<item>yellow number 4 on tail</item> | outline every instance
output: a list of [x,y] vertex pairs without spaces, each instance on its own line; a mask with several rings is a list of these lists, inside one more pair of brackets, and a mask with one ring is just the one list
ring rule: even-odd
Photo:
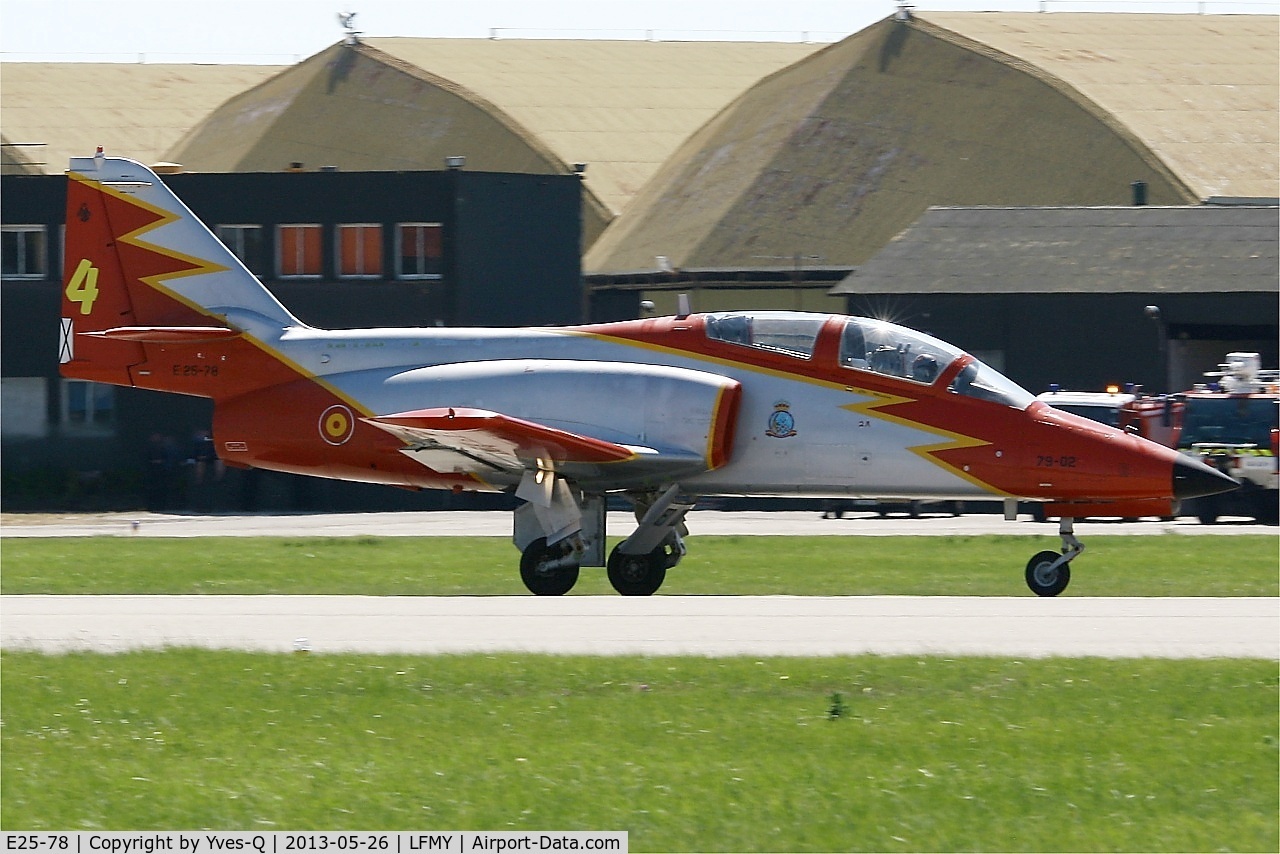
[[70,281],[65,292],[68,300],[74,303],[80,303],[80,314],[89,315],[99,294],[97,283],[99,268],[93,267],[88,259],[82,259]]

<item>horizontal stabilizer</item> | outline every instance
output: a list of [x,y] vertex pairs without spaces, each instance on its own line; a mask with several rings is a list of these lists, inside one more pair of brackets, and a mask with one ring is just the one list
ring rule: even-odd
[[204,343],[214,341],[222,341],[239,337],[242,333],[238,330],[222,327],[181,326],[183,327],[120,327],[97,331],[79,333],[88,337],[160,344]]

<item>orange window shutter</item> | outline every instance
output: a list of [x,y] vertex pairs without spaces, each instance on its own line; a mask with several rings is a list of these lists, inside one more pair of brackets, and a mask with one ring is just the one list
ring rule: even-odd
[[346,276],[360,274],[360,270],[358,250],[359,246],[359,229],[351,226],[344,226],[339,228],[340,242],[340,275]]
[[320,275],[322,271],[320,228],[313,226],[307,226],[300,229],[303,242],[303,268],[300,272],[306,275]]
[[279,229],[280,245],[279,249],[280,265],[280,274],[284,276],[296,275],[300,272],[298,268],[298,240],[297,229],[293,227],[283,226]]
[[369,226],[361,229],[363,241],[363,268],[362,272],[367,275],[382,275],[382,229],[377,226]]
[[439,226],[425,226],[423,236],[424,244],[424,257],[431,259],[439,259],[443,257],[442,238],[442,228]]

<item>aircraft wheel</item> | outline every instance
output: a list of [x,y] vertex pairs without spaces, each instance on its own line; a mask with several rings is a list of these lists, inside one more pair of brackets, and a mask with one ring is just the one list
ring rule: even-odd
[[1067,587],[1070,579],[1069,563],[1065,563],[1055,569],[1051,568],[1053,563],[1062,556],[1058,553],[1047,550],[1035,555],[1027,564],[1025,576],[1027,585],[1038,596],[1050,597],[1058,595]]
[[637,555],[622,554],[615,546],[608,559],[607,572],[610,583],[619,594],[626,596],[648,596],[656,592],[664,581],[669,560],[665,548],[660,546],[647,554]]
[[568,559],[566,550],[562,543],[548,548],[545,538],[539,538],[531,543],[522,554],[520,565],[521,578],[528,589],[537,596],[556,596],[565,594],[574,586],[579,576],[579,564]]

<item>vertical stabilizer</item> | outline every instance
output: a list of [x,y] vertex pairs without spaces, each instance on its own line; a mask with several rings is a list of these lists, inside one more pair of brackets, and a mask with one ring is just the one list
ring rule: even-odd
[[[156,387],[156,370],[140,368],[161,353],[192,343],[241,337],[269,344],[279,339],[286,328],[302,326],[149,168],[129,159],[105,157],[101,151],[92,158],[72,158],[68,178],[64,272],[59,355],[62,375],[116,384]],[[201,390],[172,388],[194,394]]]

